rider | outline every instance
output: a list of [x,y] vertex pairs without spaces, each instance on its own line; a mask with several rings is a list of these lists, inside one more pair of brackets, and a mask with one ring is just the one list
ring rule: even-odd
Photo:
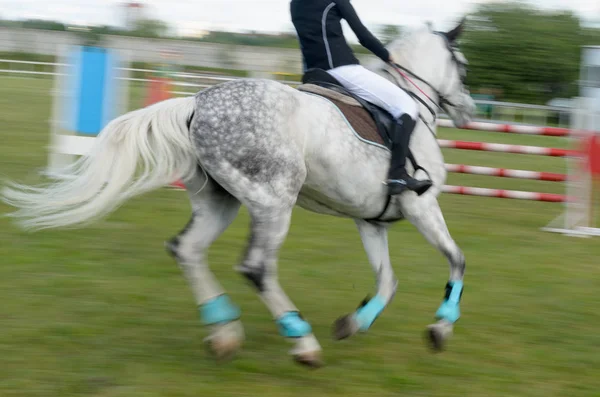
[[345,19],[356,35],[362,45],[384,61],[393,62],[390,53],[383,45],[361,22],[349,0],[291,0],[290,6],[292,21],[297,32],[303,57],[305,71],[314,68],[324,69],[343,85],[346,89],[365,100],[384,109],[393,116],[395,122],[392,137],[392,154],[391,163],[386,182],[389,195],[400,194],[407,189],[415,191],[420,195],[429,189],[433,183],[429,180],[418,180],[409,176],[405,168],[410,138],[419,116],[419,110],[417,104],[407,93],[384,78],[362,66],[345,40],[340,19]]

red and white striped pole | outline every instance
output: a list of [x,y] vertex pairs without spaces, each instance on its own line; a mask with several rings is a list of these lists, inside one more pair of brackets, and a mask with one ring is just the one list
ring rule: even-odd
[[567,197],[563,195],[545,193],[529,192],[506,190],[469,187],[447,185],[441,190],[445,193],[463,195],[492,197],[501,198],[516,199],[547,202],[567,202]]
[[492,176],[510,178],[558,182],[565,182],[569,177],[565,174],[519,170],[486,167],[454,164],[446,164],[446,171],[453,173],[458,173],[480,175]]
[[561,157],[576,156],[578,152],[574,150],[530,146],[514,145],[464,141],[442,140],[437,140],[441,148],[449,148],[467,150],[510,153],[521,154],[540,155],[544,156]]
[[539,135],[546,136],[563,137],[577,135],[577,132],[564,128],[548,127],[525,125],[503,124],[484,122],[473,122],[461,127],[456,127],[451,119],[439,119],[436,124],[441,127],[465,129],[466,130],[472,130],[494,132],[509,133],[531,135]]

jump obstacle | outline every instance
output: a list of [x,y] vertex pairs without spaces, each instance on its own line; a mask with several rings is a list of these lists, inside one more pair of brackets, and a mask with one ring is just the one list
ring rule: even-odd
[[[572,129],[523,125],[498,124],[487,122],[474,122],[460,128],[469,130],[569,138],[574,149],[567,149],[446,140],[438,140],[441,148],[530,155],[535,155],[565,158],[567,162],[568,174],[563,174],[473,166],[461,164],[446,164],[447,172],[457,173],[566,183],[566,195],[532,192],[445,185],[442,192],[453,194],[563,203],[565,207],[565,212],[541,230],[575,236],[600,236],[600,228],[594,226],[594,180],[600,181],[600,136],[598,104],[593,98],[575,98],[572,114]],[[456,128],[450,120],[438,120],[438,126]]]
[[[62,53],[62,69],[57,78],[54,93],[54,104],[48,174],[57,173],[77,156],[86,155],[91,148],[95,138],[109,121],[125,111],[127,107],[127,69],[120,66],[127,61],[121,52],[97,47],[75,46]],[[579,149],[565,149],[477,142],[457,141],[438,139],[441,148],[557,157],[566,159],[569,165],[569,174],[561,174],[475,166],[460,164],[446,164],[447,172],[566,183],[566,195],[446,185],[442,192],[453,194],[561,203],[565,204],[565,214],[542,230],[573,235],[600,235],[600,229],[593,226],[593,207],[592,190],[594,169],[580,163],[582,158],[600,158],[600,143],[587,146],[585,152]],[[589,136],[589,131],[597,131],[591,119],[595,114],[592,103],[584,98],[579,98],[573,116],[575,121],[573,129],[524,125],[500,124],[488,122],[473,122],[461,128],[471,130],[516,134],[563,137],[580,142],[582,137]],[[162,80],[155,84],[151,84],[145,106],[171,96],[155,91],[166,84]],[[451,120],[441,119],[437,122],[439,127],[454,127]],[[185,187],[178,180],[170,186],[181,189]]]
[[[572,136],[575,132],[566,128],[548,127],[528,125],[503,124],[487,122],[472,122],[467,125],[462,127],[462,129],[471,130],[508,133],[518,134],[547,136],[562,137]],[[453,128],[454,126],[453,122],[448,119],[440,119],[437,123],[438,127],[444,127]]]
[[[594,72],[600,67],[600,46],[583,46],[580,88],[580,97],[574,98],[571,114],[571,129],[523,125],[499,124],[487,122],[473,122],[461,128],[465,129],[504,133],[560,137],[569,138],[574,149],[563,149],[457,141],[440,140],[440,146],[444,148],[548,156],[565,158],[568,171],[567,175],[469,166],[446,164],[447,171],[453,172],[550,181],[555,182],[566,182],[566,195],[554,195],[542,193],[512,191],[455,186],[445,186],[443,190],[447,193],[564,203],[565,208],[564,213],[541,230],[574,236],[600,236],[600,227],[593,225],[597,216],[593,208],[598,206],[595,199],[600,183],[600,75]],[[453,127],[451,120],[439,120],[437,124],[441,127]]]
[[[44,171],[48,176],[58,173],[72,162],[76,156],[86,155],[91,149],[95,139],[108,122],[127,111],[129,69],[123,66],[128,63],[124,52],[95,46],[72,46],[61,48],[59,56],[61,60],[53,93],[53,113],[51,121],[51,138],[48,168]],[[168,79],[163,76],[159,77],[153,76],[149,85],[144,106],[170,98]],[[184,188],[180,181],[174,181],[172,187]]]

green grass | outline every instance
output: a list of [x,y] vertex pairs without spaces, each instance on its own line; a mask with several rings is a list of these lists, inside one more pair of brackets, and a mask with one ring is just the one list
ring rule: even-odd
[[[422,333],[441,301],[448,272],[446,261],[407,223],[397,224],[390,232],[391,256],[400,284],[396,298],[369,333],[341,343],[330,340],[330,325],[338,316],[350,312],[373,287],[375,280],[352,222],[296,210],[288,239],[281,252],[280,273],[281,284],[311,323],[323,347],[327,366],[316,372],[297,367],[286,353],[291,346],[279,337],[268,312],[250,287],[231,269],[241,256],[247,233],[248,217],[245,211],[210,250],[209,259],[215,274],[242,309],[248,341],[237,360],[217,366],[204,351],[202,340],[207,331],[200,324],[190,290],[175,263],[165,254],[162,242],[177,233],[189,219],[189,205],[184,193],[165,189],[133,199],[108,218],[84,230],[23,233],[2,217],[0,228],[0,396],[264,396],[581,396],[600,396],[600,316],[600,246],[597,239],[576,239],[539,231],[563,210],[556,204],[445,195],[440,200],[452,234],[466,254],[468,265],[462,317],[446,352],[432,355],[422,343]],[[0,78],[0,176],[27,182],[38,180],[34,173],[46,164],[50,108],[49,81],[41,79]],[[563,160],[532,156],[507,155],[446,150],[448,162],[564,172]],[[449,183],[559,192],[562,185],[451,174]],[[439,135],[444,138],[561,146],[562,140],[464,131],[444,130]],[[131,108],[141,105],[141,86],[133,89]],[[11,209],[0,205],[0,213]]]

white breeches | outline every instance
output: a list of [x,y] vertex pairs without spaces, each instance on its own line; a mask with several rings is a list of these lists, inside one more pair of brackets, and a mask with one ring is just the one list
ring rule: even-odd
[[365,100],[386,110],[397,120],[403,114],[407,114],[416,121],[420,112],[417,104],[413,98],[404,91],[386,79],[360,65],[346,65],[328,70],[328,73],[338,80],[344,87],[354,94]]

